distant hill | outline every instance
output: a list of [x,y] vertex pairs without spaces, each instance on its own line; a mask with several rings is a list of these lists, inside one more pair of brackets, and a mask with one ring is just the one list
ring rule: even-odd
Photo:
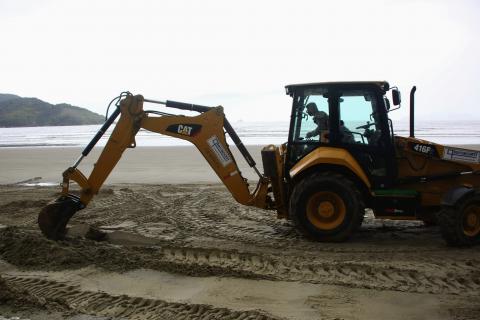
[[38,126],[55,126],[78,125],[100,124],[104,122],[104,117],[100,115],[83,108],[78,107],[63,103],[54,105],[35,98],[24,98],[11,94],[0,94],[0,127],[15,127]]

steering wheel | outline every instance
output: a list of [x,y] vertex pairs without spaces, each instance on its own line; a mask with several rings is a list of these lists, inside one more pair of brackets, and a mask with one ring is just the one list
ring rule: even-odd
[[301,141],[314,141],[314,138],[310,137],[309,138],[303,137],[298,137],[298,140]]
[[368,121],[367,120],[367,124],[357,127],[355,128],[358,129],[365,129],[365,130],[374,125],[375,125],[375,123],[371,123]]

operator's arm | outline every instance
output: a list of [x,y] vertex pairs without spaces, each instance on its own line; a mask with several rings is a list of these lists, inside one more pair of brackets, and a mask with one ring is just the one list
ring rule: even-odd
[[306,138],[309,138],[314,137],[320,134],[320,129],[317,125],[317,128],[311,131],[306,134]]
[[312,138],[310,137],[320,136],[323,132],[328,130],[328,116],[325,112],[321,111],[319,111],[313,116],[313,120],[317,127],[313,130],[309,132],[306,134],[306,138]]

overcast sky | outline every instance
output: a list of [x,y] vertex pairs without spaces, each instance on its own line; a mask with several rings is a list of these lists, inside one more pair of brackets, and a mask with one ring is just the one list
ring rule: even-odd
[[65,102],[84,107],[102,114],[111,98],[126,90],[159,100],[175,100],[210,105],[223,105],[230,120],[287,120],[290,112],[290,98],[285,95],[284,86],[293,83],[345,80],[387,80],[402,91],[404,103],[402,110],[392,113],[394,119],[407,118],[409,89],[417,84],[417,119],[480,119],[479,105],[480,87],[480,1],[369,1],[245,1],[176,1],[0,0],[0,92],[38,98],[53,103]]

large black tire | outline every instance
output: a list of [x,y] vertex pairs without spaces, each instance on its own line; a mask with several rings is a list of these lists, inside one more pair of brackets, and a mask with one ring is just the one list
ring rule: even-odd
[[480,192],[459,201],[455,206],[444,206],[438,215],[438,223],[440,226],[442,235],[447,244],[453,246],[472,246],[480,243]]
[[319,172],[303,178],[294,188],[290,200],[290,205],[289,210],[291,219],[299,231],[309,238],[319,241],[332,242],[338,242],[346,240],[361,225],[365,211],[365,207],[360,193],[353,182],[344,176],[333,172]]
[[364,209],[362,210],[360,210],[359,213],[359,218],[357,223],[354,229],[354,231],[356,231],[360,229],[365,217],[365,204],[364,206],[363,201],[361,201],[360,207]]

